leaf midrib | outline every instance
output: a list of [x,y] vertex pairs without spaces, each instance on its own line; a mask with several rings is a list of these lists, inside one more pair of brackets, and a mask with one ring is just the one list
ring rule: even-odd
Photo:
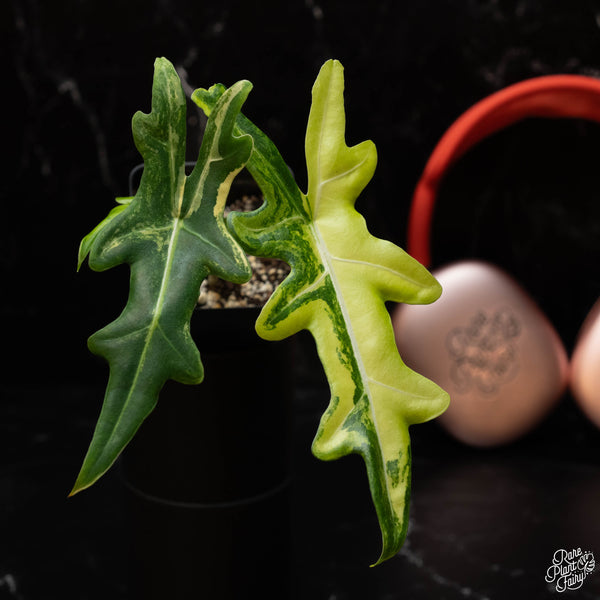
[[184,220],[176,217],[172,219],[173,228],[169,242],[168,251],[160,287],[154,307],[152,310],[152,320],[148,326],[142,352],[140,355],[135,373],[125,401],[122,406],[120,413],[110,432],[109,439],[122,421],[123,415],[127,413],[127,408],[134,394],[138,380],[144,367],[145,359],[153,336],[160,327],[159,323],[160,319],[162,306],[167,292],[169,279],[176,252],[177,242]]
[[419,286],[419,282],[416,279],[408,277],[406,274],[400,271],[384,265],[362,260],[346,258],[340,257],[332,254],[331,256],[334,261],[366,266],[379,270],[388,272],[395,276],[400,278],[409,283],[415,286]]
[[[192,201],[184,216],[183,214],[183,199],[189,179],[184,173],[182,180],[177,175],[178,185],[178,200],[174,204],[177,208],[177,212],[172,218],[172,230],[168,245],[167,255],[158,295],[152,311],[152,319],[149,325],[133,379],[121,411],[110,432],[110,437],[119,426],[136,389],[137,383],[145,364],[146,356],[156,331],[160,329],[160,318],[164,301],[168,290],[171,271],[175,258],[178,238],[182,229],[194,234],[213,246],[209,241],[195,232],[188,230],[185,226],[185,220],[199,208],[211,164],[221,159],[218,147],[220,133],[225,111],[221,111],[215,134],[212,138],[207,158],[204,162],[197,183],[191,193]],[[173,152],[169,152],[169,159],[171,165],[176,158]],[[172,138],[172,127],[169,125],[169,134]],[[233,101],[229,98],[226,107]]]
[[[326,182],[322,180],[321,173],[322,169],[321,164],[322,146],[330,101],[331,91],[333,84],[333,77],[329,77],[328,91],[324,96],[323,108],[320,126],[319,140],[316,153],[317,163],[317,181],[316,196],[314,206],[313,218],[309,226],[314,236],[321,260],[330,276],[336,295],[358,368],[370,408],[373,425],[378,442],[378,448],[382,465],[386,465],[381,442],[381,437],[369,382],[370,378],[366,370],[357,342],[356,337],[342,291],[341,286],[338,281],[336,272],[332,264],[334,257],[329,251],[326,243],[318,227],[317,222],[322,190]],[[385,483],[386,497],[391,513],[395,514],[388,478],[384,467],[383,478]],[[337,176],[329,179],[335,180]]]

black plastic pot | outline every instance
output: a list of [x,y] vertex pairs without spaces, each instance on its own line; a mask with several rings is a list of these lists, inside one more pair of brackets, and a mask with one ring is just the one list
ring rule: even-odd
[[[153,413],[149,416],[123,454],[121,470],[126,491],[131,544],[130,600],[232,600],[251,598],[284,600],[290,596],[291,547],[290,534],[291,341],[265,342],[253,331],[259,308],[197,309],[190,325],[205,368],[205,380],[197,387],[168,382]],[[261,192],[246,172],[233,180],[231,198]],[[144,167],[139,164],[129,175],[129,193],[133,196]],[[185,163],[189,170],[195,163]]]
[[290,376],[290,344],[286,342],[264,342],[253,332],[257,309],[213,309],[196,311],[192,323],[192,333],[200,349],[205,368],[205,379],[199,386],[187,386],[169,382],[162,392],[156,409],[144,423],[124,453],[122,471],[127,492],[128,518],[131,529],[131,600],[161,600],[269,598],[285,599],[290,595],[290,471],[289,462],[291,389]]

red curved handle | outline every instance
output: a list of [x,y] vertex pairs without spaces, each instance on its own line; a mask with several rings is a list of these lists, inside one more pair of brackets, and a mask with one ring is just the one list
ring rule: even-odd
[[579,118],[600,122],[600,80],[581,75],[549,75],[526,80],[503,89],[481,100],[465,112],[449,127],[432,152],[414,192],[409,217],[407,249],[410,254],[425,266],[429,266],[431,261],[430,243],[431,225],[436,195],[442,179],[449,167],[471,147],[489,135],[527,117]]

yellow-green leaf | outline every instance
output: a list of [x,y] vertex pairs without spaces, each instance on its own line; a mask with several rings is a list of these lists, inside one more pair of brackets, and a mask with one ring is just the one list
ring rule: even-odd
[[[342,64],[329,60],[322,68],[315,83],[306,137],[306,157],[308,172],[308,193],[300,192],[276,148],[262,132],[240,114],[237,119],[237,131],[250,134],[254,140],[254,151],[247,166],[265,194],[265,204],[254,213],[230,213],[228,223],[246,251],[253,254],[280,258],[290,263],[291,271],[261,312],[255,329],[264,339],[279,340],[306,328],[312,333],[331,388],[331,400],[323,415],[313,445],[314,454],[325,461],[353,453],[361,454],[365,462],[372,496],[382,531],[382,550],[377,564],[395,554],[407,535],[411,459],[408,426],[437,417],[448,405],[448,395],[435,384],[406,367],[398,354],[386,302],[428,303],[437,299],[442,289],[430,273],[398,246],[370,235],[363,217],[354,208],[355,201],[374,173],[377,159],[375,146],[370,140],[349,148],[345,141],[344,81]],[[223,87],[215,86],[209,90],[197,90],[193,98],[209,115]]]

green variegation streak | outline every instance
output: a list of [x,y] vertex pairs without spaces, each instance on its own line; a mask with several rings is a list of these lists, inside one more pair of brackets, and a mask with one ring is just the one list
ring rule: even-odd
[[[281,156],[268,138],[242,115],[237,118],[237,130],[252,135],[256,146],[247,167],[266,196],[264,206],[250,214],[230,214],[228,223],[248,253],[281,258],[289,263],[292,270],[265,306],[256,324],[257,332],[266,339],[281,339],[306,328],[312,333],[331,388],[331,398],[312,446],[315,455],[328,461],[354,452],[364,456],[370,488],[382,531],[382,551],[378,563],[395,554],[406,536],[410,477],[410,454],[409,425],[433,418],[447,408],[448,395],[430,381],[406,368],[397,352],[386,301],[417,303],[433,302],[440,294],[440,286],[425,268],[392,243],[371,237],[361,215],[354,210],[354,202],[376,169],[376,151],[371,141],[348,149],[344,141],[343,68],[337,61],[329,61],[323,67],[313,89],[313,102],[305,140],[309,182],[308,194],[299,191]],[[192,97],[209,115],[223,87],[214,85],[210,90],[198,90]]]
[[224,92],[208,122],[196,166],[188,178],[185,174],[185,97],[178,77],[171,63],[164,59],[156,59],[151,114],[136,113],[132,122],[134,141],[144,160],[144,170],[136,197],[118,213],[114,211],[87,238],[78,258],[83,261],[88,250],[91,269],[100,271],[128,262],[131,270],[129,299],[120,317],[89,338],[88,345],[93,352],[108,359],[110,375],[103,406],[90,446],[72,493],[90,486],[109,468],[155,405],[164,382],[170,378],[183,383],[199,383],[203,377],[203,368],[198,350],[190,334],[190,320],[201,282],[209,272],[238,283],[249,280],[251,271],[245,255],[226,227],[222,212],[232,179],[244,166],[252,151],[252,139],[248,136],[235,136],[233,129],[235,119],[251,88],[250,82],[239,82]]
[[[425,268],[392,243],[371,237],[361,215],[354,208],[354,202],[375,171],[376,147],[369,141],[350,148],[345,145],[345,118],[343,102],[343,67],[336,61],[330,61],[322,67],[313,90],[313,98],[306,139],[306,152],[309,180],[307,195],[301,193],[272,142],[242,115],[237,118],[237,130],[254,136],[255,148],[247,167],[264,192],[265,204],[252,214],[230,214],[228,223],[248,253],[281,258],[289,263],[292,270],[265,306],[256,324],[257,332],[266,339],[282,339],[302,329],[311,330],[331,388],[331,401],[323,416],[313,444],[314,455],[327,460],[358,452],[365,460],[372,495],[382,530],[381,562],[397,552],[406,534],[410,479],[410,453],[409,426],[435,417],[447,407],[448,395],[431,382],[407,368],[398,354],[385,301],[420,303],[433,302],[442,289]],[[209,90],[198,90],[193,98],[209,115],[223,88],[215,85]]]

